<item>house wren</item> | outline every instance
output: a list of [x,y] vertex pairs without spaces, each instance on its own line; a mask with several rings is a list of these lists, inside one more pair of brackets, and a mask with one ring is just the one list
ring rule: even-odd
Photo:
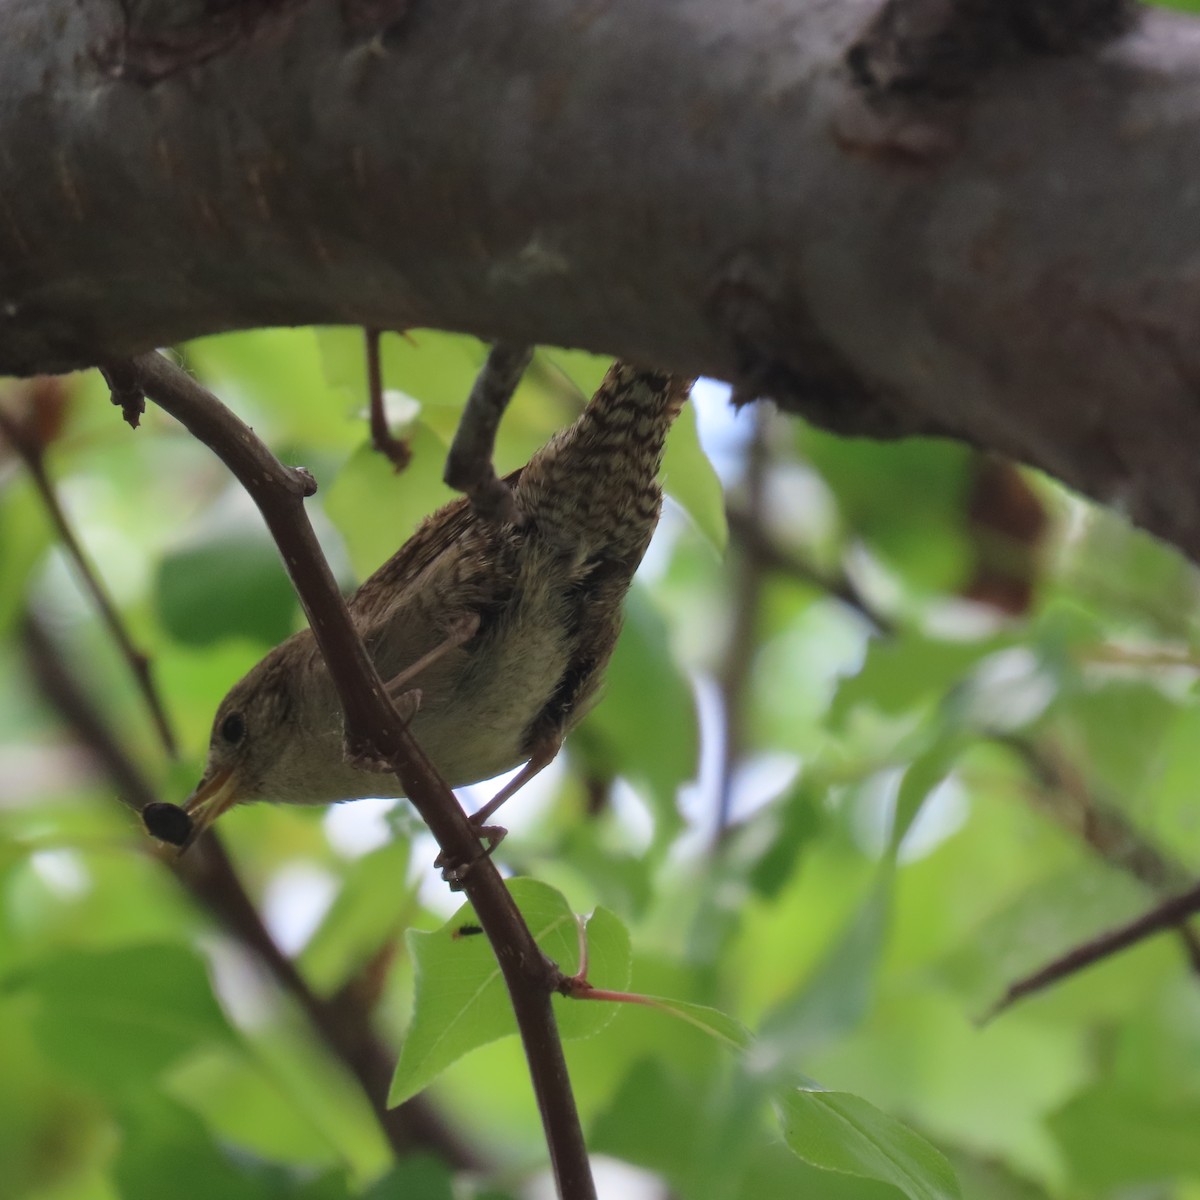
[[[483,520],[463,497],[429,516],[410,539],[347,600],[352,618],[392,697],[414,708],[410,731],[451,787],[488,779],[525,762],[527,767],[475,817],[482,820],[556,755],[563,738],[592,705],[620,628],[622,602],[659,518],[662,495],[656,479],[668,430],[688,395],[688,381],[619,363],[613,366],[581,417],[534,455],[526,466],[508,476],[516,520]],[[217,710],[203,779],[182,809],[165,803],[148,806],[143,815],[147,829],[159,839],[184,847],[232,805],[259,800],[319,805],[369,796],[401,796],[395,777],[356,767],[343,756],[343,717],[335,689],[310,629],[277,646],[231,689]]]

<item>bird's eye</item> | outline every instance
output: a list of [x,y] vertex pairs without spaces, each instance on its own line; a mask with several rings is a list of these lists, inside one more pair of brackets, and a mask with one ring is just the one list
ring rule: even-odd
[[238,745],[245,737],[246,729],[244,717],[238,712],[232,712],[226,716],[219,728],[220,737],[227,743],[231,745]]

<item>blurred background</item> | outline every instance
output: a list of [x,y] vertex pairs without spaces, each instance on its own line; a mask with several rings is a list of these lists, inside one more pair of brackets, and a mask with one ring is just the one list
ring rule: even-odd
[[[636,583],[603,698],[554,765],[505,808],[501,868],[558,887],[577,913],[604,906],[630,929],[633,990],[719,1007],[758,1035],[751,1063],[664,1013],[623,1005],[604,1030],[567,1048],[603,1195],[707,1200],[783,1196],[883,1200],[904,1194],[891,1184],[819,1170],[785,1151],[760,1076],[781,1071],[858,1094],[928,1138],[951,1160],[968,1198],[1200,1199],[1200,946],[1186,929],[1164,934],[981,1023],[1013,979],[1191,884],[1200,855],[1200,706],[1196,705],[1198,588],[1195,568],[1121,520],[1034,474],[946,441],[844,441],[755,404],[735,413],[725,388],[702,381],[672,436],[664,471],[668,508]],[[148,797],[180,802],[199,777],[212,716],[227,687],[303,619],[256,510],[212,455],[151,405],[136,432],[121,421],[98,374],[0,384],[0,1193],[15,1200],[133,1200],[181,1197],[549,1196],[544,1147],[519,1044],[507,1037],[462,1058],[415,1103],[385,1115],[382,1102],[413,1010],[414,969],[406,931],[438,929],[460,905],[431,868],[436,849],[404,801],[363,801],[330,809],[240,807],[218,824],[222,850],[175,869],[142,832],[136,810]],[[382,339],[389,418],[415,455],[402,474],[369,446],[361,330],[305,329],[210,337],[175,352],[288,463],[308,467],[321,485],[308,510],[347,590],[387,558],[449,493],[440,482],[445,449],[486,348],[471,339],[422,330]],[[608,364],[600,358],[542,350],[501,426],[497,468],[511,470],[576,415]],[[65,544],[55,505],[127,633],[132,661]],[[161,709],[156,715],[132,667],[142,655]],[[463,792],[480,804],[495,784]]]

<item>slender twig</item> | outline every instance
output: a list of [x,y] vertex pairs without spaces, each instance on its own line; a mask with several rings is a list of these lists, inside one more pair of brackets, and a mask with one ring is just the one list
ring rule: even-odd
[[894,635],[898,629],[892,618],[878,610],[861,592],[845,572],[826,572],[781,547],[764,532],[761,523],[753,521],[744,509],[730,504],[726,510],[729,525],[743,550],[755,556],[764,567],[811,586],[835,599],[869,624],[873,631],[882,635]]
[[448,455],[444,476],[447,485],[467,494],[475,510],[484,519],[517,523],[518,517],[508,485],[497,477],[493,462],[495,440],[500,420],[532,357],[533,347],[498,342],[492,348],[471,390]]
[[[400,1155],[422,1148],[434,1150],[456,1166],[472,1169],[482,1166],[475,1152],[463,1143],[428,1103],[418,1098],[390,1111],[386,1106],[394,1055],[372,1030],[368,1006],[361,1004],[353,988],[343,988],[333,1000],[324,1000],[313,992],[290,959],[277,947],[245,890],[218,836],[210,829],[187,856],[163,855],[162,860],[196,902],[259,960],[281,988],[298,1003],[329,1050],[344,1063],[361,1085],[393,1149]],[[136,812],[158,799],[148,780],[120,744],[94,704],[71,673],[50,636],[35,616],[28,614],[21,629],[26,659],[40,690],[111,780],[119,800]]]
[[487,934],[507,985],[528,1062],[560,1196],[574,1200],[591,1200],[596,1193],[550,1000],[558,969],[543,956],[490,858],[483,854],[476,830],[411,735],[390,699],[353,625],[346,606],[307,519],[302,500],[316,488],[308,473],[283,467],[244,423],[194,380],[158,354],[147,354],[121,366],[117,381],[123,385],[131,378],[156,402],[222,459],[258,506],[277,545],[307,615],[343,708],[348,753],[359,760],[379,762],[395,773],[404,792],[429,827],[448,861],[472,864],[461,882]]
[[1126,924],[1078,945],[1033,973],[1016,981],[1007,988],[1002,998],[994,1005],[984,1019],[991,1019],[1019,1000],[1065,979],[1154,935],[1169,929],[1178,929],[1186,920],[1200,911],[1200,884],[1185,892],[1167,900]]
[[395,437],[390,431],[386,418],[380,349],[381,330],[372,328],[364,328],[368,383],[370,428],[373,448],[390,460],[398,473],[407,467],[412,457],[411,448],[406,440]]
[[142,696],[164,750],[171,759],[177,757],[177,741],[152,677],[149,658],[135,646],[116,607],[85,553],[66,516],[46,469],[43,447],[32,437],[27,435],[12,417],[0,409],[0,429],[22,460],[66,551],[126,663]]
[[[718,848],[727,833],[731,814],[734,773],[744,751],[746,695],[750,680],[759,623],[758,617],[766,574],[764,560],[739,541],[734,568],[734,588],[730,608],[732,624],[727,637],[718,678],[722,709],[723,731],[717,786],[717,805],[713,847]],[[744,499],[742,510],[746,525],[761,531],[765,517],[765,489],[769,458],[768,432],[771,408],[761,404],[753,412],[753,431],[747,447],[742,485]]]

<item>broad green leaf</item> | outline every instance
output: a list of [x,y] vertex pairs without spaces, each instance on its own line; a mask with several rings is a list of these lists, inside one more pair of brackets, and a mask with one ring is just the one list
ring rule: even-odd
[[778,1104],[787,1144],[800,1158],[822,1169],[866,1177],[895,1185],[911,1200],[956,1200],[962,1195],[952,1169],[943,1155],[915,1133],[857,1096],[842,1092],[797,1089],[780,1098]]
[[0,565],[0,635],[7,635],[25,606],[30,575],[52,541],[54,535],[42,504],[28,479],[22,478],[0,486]]
[[763,898],[770,900],[776,898],[798,867],[806,848],[819,838],[826,823],[821,804],[824,787],[818,779],[805,777],[782,799],[754,817],[743,831],[747,841],[757,841],[766,846],[751,866],[747,876],[748,882]]
[[123,1101],[120,1112],[122,1133],[112,1170],[122,1200],[160,1200],[166,1186],[173,1200],[324,1200],[351,1200],[346,1178],[339,1172],[313,1177],[311,1172],[292,1171],[282,1165],[265,1162],[218,1144],[197,1116],[165,1096],[147,1092]]
[[594,763],[601,779],[617,774],[648,783],[655,805],[658,839],[667,839],[680,827],[675,793],[697,771],[698,731],[692,691],[673,655],[666,622],[636,586],[626,599],[624,627],[606,675],[600,701],[573,737],[572,748]]
[[[975,928],[961,946],[945,957],[938,972],[961,991],[976,1016],[985,1014],[1010,984],[1080,943],[1131,919],[1151,903],[1147,890],[1126,875],[1098,862],[1084,862],[1022,887]],[[1138,947],[1135,959],[1128,954],[1109,959],[1025,1002],[1055,1008],[1116,1014],[1136,1004],[1153,980],[1154,942]]]
[[1089,776],[1099,780],[1132,806],[1148,778],[1152,784],[1163,770],[1159,747],[1180,710],[1178,701],[1170,699],[1154,681],[1137,681],[1117,678],[1074,693],[1053,711],[1055,718],[1068,721],[1085,757]]
[[700,443],[694,407],[690,403],[684,406],[667,439],[662,471],[663,486],[666,493],[685,511],[696,527],[719,555],[724,553],[728,540],[723,487],[717,474]]
[[[408,941],[416,972],[416,992],[413,1021],[403,1045],[389,1096],[389,1104],[395,1106],[427,1086],[442,1070],[471,1050],[516,1031],[507,991],[489,942],[477,930],[478,920],[471,906],[465,904],[443,927],[431,933],[409,931]],[[566,972],[576,969],[579,953],[578,922],[561,893],[533,879],[519,878],[509,881],[509,889],[542,951]],[[588,977],[593,986],[621,990],[627,986],[632,955],[627,932],[615,916],[600,907],[587,921]],[[556,1014],[563,1037],[589,1037],[606,1026],[616,1013],[609,1003],[570,1001],[555,996]]]
[[424,422],[418,422],[407,432],[413,460],[398,474],[391,463],[367,443],[359,447],[338,473],[325,495],[324,510],[343,538],[355,570],[361,581],[397,552],[426,517],[458,495],[442,482],[447,446]]
[[942,732],[931,747],[913,760],[905,770],[898,791],[888,845],[888,853],[893,856],[898,853],[903,842],[929,796],[945,779],[962,753],[967,739],[955,729]]
[[[365,383],[358,389],[340,387],[323,372],[319,342],[312,328],[274,328],[235,332],[193,340],[185,348],[186,365],[227,404],[231,406],[265,438],[277,454],[284,453],[284,447],[304,440],[323,452],[333,449],[348,449],[363,437],[365,423],[361,414],[368,404]],[[362,330],[352,330],[357,337],[361,359]]]
[[894,872],[887,859],[865,900],[798,994],[778,1006],[765,1020],[760,1035],[770,1049],[772,1058],[795,1063],[799,1057],[861,1023],[869,1010],[890,920]]
[[743,1052],[750,1049],[754,1040],[752,1034],[736,1019],[710,1006],[659,996],[638,995],[636,1002],[663,1012],[700,1030],[729,1049]]
[[678,1195],[710,1200],[735,1194],[738,1182],[765,1142],[762,1097],[747,1089],[745,1076],[734,1076],[732,1089],[719,1088],[711,1078],[691,1079],[660,1060],[648,1058],[635,1063],[596,1122],[589,1140],[593,1151],[610,1154],[653,1170],[666,1179]]
[[1090,1195],[1115,1194],[1118,1190],[1167,1182],[1183,1177],[1200,1178],[1200,1097],[1155,1096],[1152,1082],[1147,1080],[1145,1089],[1137,1092],[1102,1084],[1085,1090],[1048,1119],[1048,1125],[1081,1187]]
[[300,956],[300,965],[305,976],[317,990],[328,993],[342,985],[351,974],[387,942],[400,936],[406,914],[414,905],[413,889],[406,881],[410,844],[404,841],[393,841],[363,856],[346,868],[341,888],[318,928],[306,944]]
[[63,950],[28,972],[8,980],[8,986],[31,990],[41,1002],[34,1025],[46,1053],[63,1067],[105,1088],[150,1080],[187,1052],[211,1043],[236,1044],[238,1039],[215,1000],[204,962],[181,945],[130,945],[106,951]]
[[[487,346],[472,336],[429,329],[415,329],[400,333],[384,332],[380,342],[380,356],[385,386],[399,389],[424,405],[461,409],[487,356]],[[360,327],[321,327],[316,334],[325,376],[329,383],[360,397],[364,409],[368,400],[364,335]]]
[[548,346],[539,349],[538,356],[565,376],[577,390],[581,399],[591,396],[596,391],[614,360],[611,356],[597,355],[584,351]]
[[953,591],[962,581],[971,561],[965,527],[973,450],[950,441],[912,438],[895,443],[842,438],[809,426],[797,426],[797,442],[835,495],[853,537],[864,540],[916,588]]
[[400,1161],[381,1179],[375,1182],[363,1195],[362,1200],[453,1200],[455,1194],[453,1184],[454,1180],[452,1172],[444,1162],[428,1154],[417,1153],[407,1155]]
[[207,646],[226,639],[243,638],[274,646],[293,631],[297,608],[295,595],[270,536],[260,526],[249,526],[233,534],[205,538],[170,551],[161,561],[157,579],[157,607],[162,624],[175,640],[190,646]]
[[[31,1017],[37,1003],[26,996],[0,996],[0,1080],[0,1161],[3,1171],[2,1192],[7,1198],[53,1196],[68,1200],[82,1192],[81,1179],[99,1149],[111,1145],[111,1123],[103,1107],[97,1104],[94,1092],[64,1072],[50,1069],[31,1029]],[[53,1155],[46,1152],[53,1145]]]
[[889,715],[904,715],[924,703],[939,700],[981,660],[1004,643],[1001,639],[958,642],[942,641],[910,632],[898,638],[873,640],[869,645],[866,660],[859,672],[841,682],[829,713],[829,725],[835,729],[843,728],[848,716],[856,706],[865,705]]

